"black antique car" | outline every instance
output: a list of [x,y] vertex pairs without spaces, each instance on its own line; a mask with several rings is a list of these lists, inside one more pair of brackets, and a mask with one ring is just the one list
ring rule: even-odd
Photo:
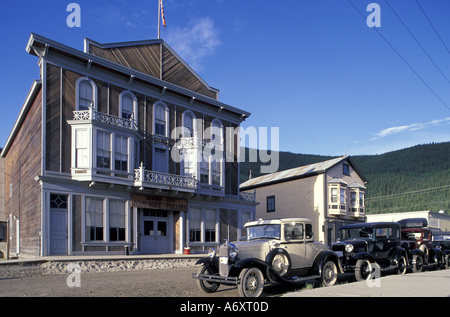
[[435,246],[436,247],[441,249],[443,256],[443,264],[445,268],[450,268],[450,232],[435,232],[432,238],[432,242]]
[[398,221],[401,226],[401,233],[402,247],[406,249],[409,255],[409,259],[412,264],[412,268],[413,272],[420,272],[426,266],[438,269],[447,267],[448,257],[446,258],[441,248],[437,247],[432,243],[433,235],[433,231],[429,228],[427,219],[423,218],[411,218]]
[[257,297],[261,295],[266,280],[275,283],[288,283],[319,279],[323,286],[330,286],[335,284],[338,273],[342,273],[338,258],[335,253],[330,251],[324,244],[314,241],[312,220],[301,218],[289,218],[287,219],[261,220],[250,222],[245,225],[247,232],[247,241],[227,242],[219,246],[218,250],[211,248],[207,257],[196,262],[202,265],[197,273],[193,273],[193,278],[197,280],[198,287],[203,291],[208,293],[215,292],[222,284],[237,285],[239,294],[244,297]]
[[357,223],[344,226],[340,228],[340,240],[332,245],[332,249],[340,258],[342,267],[345,272],[354,272],[356,280],[368,280],[374,278],[375,269],[382,271],[394,271],[400,274],[405,274],[408,266],[408,255],[405,249],[401,247],[400,232],[400,228],[399,223],[381,222],[375,223]]

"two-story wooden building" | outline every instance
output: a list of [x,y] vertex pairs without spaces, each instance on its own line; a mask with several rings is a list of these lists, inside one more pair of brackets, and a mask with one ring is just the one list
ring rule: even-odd
[[[108,253],[144,254],[149,253],[181,253],[187,245],[192,251],[201,250],[220,243],[225,239],[240,239],[242,224],[253,219],[256,205],[254,196],[239,195],[238,126],[251,114],[218,101],[219,91],[209,86],[162,40],[102,44],[86,39],[83,52],[32,33],[27,46],[28,53],[37,57],[40,70],[40,79],[34,82],[1,154],[5,161],[5,209],[10,221],[10,244],[12,253],[40,256],[67,254]],[[226,156],[227,150],[234,154]]]
[[365,222],[365,185],[367,181],[348,155],[326,161],[299,167],[250,179],[240,185],[241,192],[256,193],[256,198],[260,203],[256,208],[256,217],[266,219],[289,217],[305,217],[311,219],[315,223],[316,240],[331,245],[339,236],[339,227],[352,222]]

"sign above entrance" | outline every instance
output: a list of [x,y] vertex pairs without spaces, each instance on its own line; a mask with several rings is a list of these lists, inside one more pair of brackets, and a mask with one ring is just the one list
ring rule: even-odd
[[175,211],[188,212],[188,201],[183,199],[178,199],[166,197],[157,196],[135,195],[131,195],[131,207],[153,209],[168,210]]

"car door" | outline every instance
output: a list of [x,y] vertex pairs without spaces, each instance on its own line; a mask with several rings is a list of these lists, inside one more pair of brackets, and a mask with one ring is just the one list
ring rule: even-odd
[[293,223],[284,223],[284,238],[285,242],[283,243],[284,249],[288,252],[292,262],[290,267],[293,269],[303,268],[309,266],[306,256],[306,246],[304,238],[304,224],[292,222]]

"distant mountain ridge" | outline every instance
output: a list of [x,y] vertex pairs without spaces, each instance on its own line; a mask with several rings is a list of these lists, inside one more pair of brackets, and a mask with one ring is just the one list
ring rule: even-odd
[[[443,210],[450,215],[450,142],[417,145],[412,147],[377,155],[368,155],[350,156],[353,161],[368,180],[366,195],[366,213],[383,213],[427,210],[438,211]],[[328,156],[305,154],[297,154],[289,152],[279,152],[279,171],[328,160],[334,157]],[[260,176],[260,170],[261,162],[242,162],[240,166],[240,179],[241,183],[248,180],[251,169],[252,177]],[[248,152],[248,147],[242,150]]]

